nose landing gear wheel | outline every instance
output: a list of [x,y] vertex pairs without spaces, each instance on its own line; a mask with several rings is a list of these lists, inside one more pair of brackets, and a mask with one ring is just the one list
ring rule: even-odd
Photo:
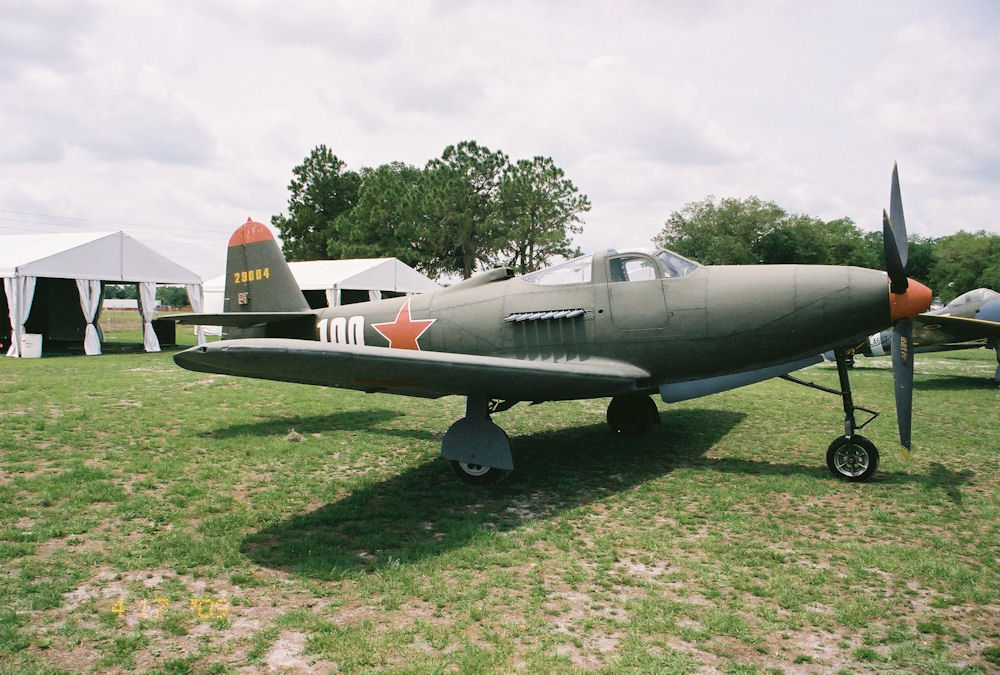
[[838,438],[829,446],[826,457],[828,468],[834,476],[851,482],[862,482],[867,480],[877,471],[879,462],[879,454],[873,443],[863,436],[856,434],[852,436],[842,436]]

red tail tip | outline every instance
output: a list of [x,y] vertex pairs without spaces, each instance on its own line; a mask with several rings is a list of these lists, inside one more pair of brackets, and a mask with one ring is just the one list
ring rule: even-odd
[[229,243],[229,247],[244,245],[257,242],[266,241],[273,241],[274,237],[266,226],[249,218],[248,220],[235,231],[231,237]]

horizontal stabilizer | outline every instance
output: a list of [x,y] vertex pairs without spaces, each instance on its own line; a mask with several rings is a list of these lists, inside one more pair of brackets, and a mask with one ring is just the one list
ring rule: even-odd
[[183,351],[174,357],[177,364],[190,370],[345,388],[371,392],[381,392],[433,398],[446,395],[478,396],[509,400],[540,401],[603,397],[632,392],[647,385],[649,372],[624,362],[596,358],[566,362],[405,350],[382,347],[348,345],[289,339],[261,339],[249,338],[217,342]]
[[244,312],[204,313],[188,313],[169,315],[161,318],[173,320],[181,324],[209,325],[239,328],[247,328],[316,316],[316,312],[308,311],[295,311],[291,312]]

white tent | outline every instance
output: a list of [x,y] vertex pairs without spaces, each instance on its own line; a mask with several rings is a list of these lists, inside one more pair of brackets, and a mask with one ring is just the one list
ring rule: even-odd
[[[325,292],[327,306],[336,306],[342,304],[344,291],[366,291],[368,299],[379,299],[383,293],[408,294],[427,292],[439,289],[439,285],[396,258],[375,258],[371,259],[323,260],[288,263],[291,271],[299,286],[304,292],[315,291]],[[207,280],[204,286],[206,312],[213,313],[223,312],[224,303],[224,291],[226,275]]]
[[93,323],[100,306],[100,282],[139,284],[140,306],[144,322],[144,346],[147,351],[159,351],[159,345],[152,326],[153,304],[156,283],[185,285],[195,311],[200,311],[203,295],[200,277],[125,234],[120,232],[7,235],[0,236],[0,275],[3,279],[11,330],[12,343],[7,356],[21,356],[21,340],[31,311],[37,279],[75,279],[82,315],[86,323],[84,345],[86,354],[100,354],[100,339]]
[[439,289],[439,285],[414,269],[395,258],[377,258],[371,259],[322,260],[289,263],[293,275],[302,290],[326,290],[328,307],[341,304],[341,292],[350,290],[369,291],[369,299],[376,299],[384,292],[408,294],[427,292]]

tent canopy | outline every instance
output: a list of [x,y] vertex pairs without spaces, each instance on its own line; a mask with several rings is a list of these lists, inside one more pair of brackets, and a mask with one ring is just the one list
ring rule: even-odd
[[[396,258],[374,258],[367,259],[325,260],[292,262],[288,263],[294,278],[303,292],[327,291],[328,300],[331,294],[336,295],[341,291],[376,291],[409,294],[428,292],[440,289],[439,285]],[[222,275],[205,282],[205,312],[222,312],[226,276]]]
[[344,290],[376,290],[409,293],[419,293],[437,290],[439,285],[407,265],[395,258],[377,258],[369,259],[325,260],[290,263],[292,273],[302,290],[319,290],[337,287]]
[[38,277],[138,283],[143,282],[186,285],[202,283],[196,274],[177,264],[124,233],[120,232],[13,235],[0,235],[0,278]]
[[[413,293],[429,292],[441,288],[438,284],[395,258],[377,258],[371,259],[323,260],[288,263],[294,277],[301,290],[324,290],[336,288],[344,290],[374,290]],[[226,276],[222,275],[204,282],[206,294],[224,292]]]
[[[101,353],[100,336],[95,324],[101,302],[101,282],[134,283],[139,286],[145,350],[160,351],[152,325],[155,283],[185,285],[193,305],[200,306],[202,301],[201,277],[118,230],[114,232],[13,235],[0,235],[0,276],[3,280],[2,325],[10,328],[10,348],[7,356],[22,356],[21,344],[30,324],[34,333],[56,335],[63,331],[73,334],[78,323],[84,332],[84,350],[88,355]],[[32,304],[36,297],[36,290],[40,290],[40,309],[32,315]],[[78,313],[70,307],[77,302]],[[204,339],[199,332],[199,344]]]

